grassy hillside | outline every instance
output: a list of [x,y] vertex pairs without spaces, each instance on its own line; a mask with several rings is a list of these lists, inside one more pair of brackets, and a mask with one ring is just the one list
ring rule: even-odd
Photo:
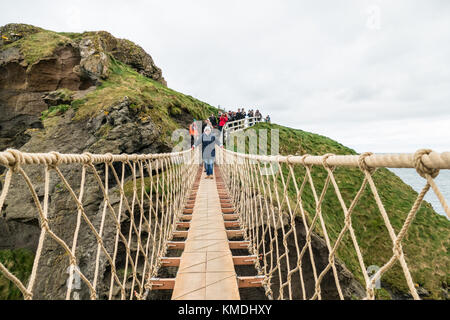
[[[189,121],[193,118],[202,119],[207,117],[212,113],[217,113],[217,109],[210,105],[166,87],[156,81],[146,77],[138,73],[130,67],[110,57],[111,61],[110,76],[95,90],[82,99],[73,101],[71,105],[77,111],[73,121],[81,121],[94,116],[100,112],[108,112],[112,105],[126,96],[132,101],[132,107],[139,115],[142,118],[150,117],[153,122],[164,129],[165,134],[162,138],[168,141],[173,131],[181,126],[177,120],[184,122]],[[187,116],[190,118],[184,119],[179,119]]]
[[[24,249],[17,249],[15,250],[0,250],[0,262],[12,273],[22,281],[27,286],[27,280],[31,273],[34,258],[34,254],[30,250]],[[22,299],[22,294],[18,288],[10,281],[7,278],[0,274],[0,300],[13,300]]]
[[[450,221],[435,212],[429,203],[424,201],[403,242],[403,247],[408,265],[415,283],[430,292],[430,298],[443,299],[443,289],[448,287],[450,280],[450,258],[448,252],[450,245]],[[369,187],[367,187],[352,215],[352,223],[367,267],[371,265],[383,266],[392,255],[392,243],[382,218]],[[254,127],[257,131],[261,129],[268,129],[268,150],[270,150],[270,130],[279,129],[280,155],[300,155],[304,154],[321,155],[328,153],[343,155],[357,154],[356,152],[329,138],[316,134],[272,124],[261,123]],[[399,231],[417,195],[415,191],[389,170],[383,168],[378,170],[373,174],[374,181],[394,229]],[[322,211],[332,245],[344,225],[344,215],[333,188],[329,186],[322,207]],[[347,207],[356,194],[363,179],[363,174],[359,169],[337,168],[334,173]],[[404,275],[398,263],[382,277],[382,285],[388,289],[377,290],[378,298],[391,298],[389,292],[400,295],[408,292]],[[363,284],[363,278],[352,242],[347,231],[337,255]],[[303,194],[302,199],[310,221],[316,212],[312,191],[308,184]],[[314,183],[318,194],[322,190],[327,174],[322,167],[314,166],[312,172]],[[301,165],[295,165],[295,171],[299,186],[305,173]],[[291,182],[288,190],[290,199],[295,199],[295,188]],[[320,224],[316,223],[315,231],[322,235]],[[282,172],[287,178],[287,168],[283,165]]]

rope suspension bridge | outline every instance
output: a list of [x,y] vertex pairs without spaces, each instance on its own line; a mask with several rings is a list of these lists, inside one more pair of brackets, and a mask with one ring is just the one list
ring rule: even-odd
[[[450,219],[450,209],[435,180],[440,170],[450,170],[450,152],[440,153],[422,149],[413,154],[384,154],[338,155],[266,156],[238,153],[218,147],[214,180],[205,179],[198,149],[172,153],[139,155],[28,153],[10,149],[0,153],[0,163],[5,169],[0,197],[0,215],[11,192],[28,192],[34,204],[40,234],[30,278],[23,282],[0,262],[0,272],[20,290],[26,300],[34,299],[41,266],[45,265],[44,253],[49,243],[62,252],[59,270],[68,270],[67,286],[63,299],[77,299],[74,291],[84,288],[90,299],[148,299],[151,293],[171,289],[171,299],[240,299],[240,288],[260,287],[269,299],[324,299],[322,287],[327,274],[332,277],[338,298],[345,299],[336,252],[344,245],[343,238],[349,235],[351,245],[347,248],[356,254],[365,287],[364,299],[375,299],[375,283],[396,263],[400,264],[406,285],[412,298],[420,300],[410,271],[403,247],[403,241],[426,194],[431,191],[435,193]],[[399,232],[395,232],[373,179],[373,174],[379,168],[414,168],[424,180],[424,186],[411,206]],[[389,234],[392,254],[373,276],[369,274],[352,222],[352,215],[363,194],[369,192],[373,198]],[[51,206],[52,195],[50,185],[56,181],[63,186],[76,218],[69,231],[55,227],[55,213]],[[325,192],[333,192],[338,199],[344,217],[343,226],[333,242],[322,209]],[[334,174],[336,168],[356,168],[363,176],[358,191],[351,200],[340,188]],[[314,231],[319,233],[328,254],[325,265],[319,268],[315,260]],[[86,232],[93,236],[92,253],[89,261],[80,262],[80,239]],[[85,202],[87,183],[96,185],[103,199],[95,210]],[[327,173],[320,190],[311,173],[313,167],[322,167]],[[255,276],[237,276],[236,265],[255,266]],[[302,196],[306,188],[312,190],[314,211],[306,210]],[[175,277],[160,277],[160,271],[168,267],[178,268]],[[40,179],[33,179],[27,172],[30,167],[38,167],[42,174]],[[79,183],[70,185],[67,172],[79,172]],[[248,255],[233,255],[234,250],[247,250]],[[306,282],[306,273],[312,274],[312,284]],[[110,270],[110,274],[102,276],[104,268]],[[300,237],[300,225],[304,230],[304,238]],[[78,288],[74,283],[77,278],[81,284]],[[182,252],[180,256],[173,256],[175,251]],[[114,194],[119,201],[111,201]]]

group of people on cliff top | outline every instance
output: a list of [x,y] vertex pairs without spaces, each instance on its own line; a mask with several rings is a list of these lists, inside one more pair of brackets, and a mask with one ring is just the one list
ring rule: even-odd
[[[239,108],[237,112],[231,111],[225,112],[219,111],[218,116],[211,114],[211,116],[201,122],[201,128],[198,128],[196,119],[189,125],[189,132],[191,139],[191,148],[193,149],[201,144],[202,146],[202,158],[204,163],[206,175],[206,179],[213,179],[213,172],[215,157],[215,151],[214,144],[223,147],[221,140],[212,133],[212,129],[218,129],[221,134],[224,127],[228,122],[231,127],[235,125],[239,125],[239,123],[233,123],[233,121],[242,120],[248,118],[249,120],[249,126],[251,126],[258,122],[262,121],[262,115],[258,109],[255,112],[252,108],[247,112],[245,112],[244,108]],[[268,114],[264,120],[264,121],[270,123],[270,117]],[[203,134],[199,135],[200,131]]]
[[[262,121],[262,115],[258,109],[255,111],[251,108],[247,113],[244,108],[237,108],[239,109],[235,112],[230,110],[230,111],[222,113],[223,112],[219,112],[219,116],[221,120],[222,118],[224,124],[229,121],[230,122],[240,120],[247,118],[256,118],[258,122],[259,121]],[[265,119],[264,118],[265,122],[270,122],[270,118],[268,114]],[[220,124],[220,120],[219,123],[219,130],[221,130]],[[212,115],[213,118],[215,116],[213,115]],[[210,118],[211,121],[211,116]]]

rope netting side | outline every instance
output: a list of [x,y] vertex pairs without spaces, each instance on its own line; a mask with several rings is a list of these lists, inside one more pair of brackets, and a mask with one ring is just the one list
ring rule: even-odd
[[[261,156],[244,154],[218,149],[224,180],[228,187],[235,208],[245,232],[245,239],[250,241],[249,251],[260,258],[255,264],[259,274],[265,276],[264,286],[267,297],[278,299],[322,299],[322,289],[325,277],[332,276],[336,293],[339,299],[345,299],[337,265],[337,253],[344,245],[344,237],[348,238],[345,244],[353,253],[360,269],[360,278],[365,285],[365,299],[375,299],[375,283],[398,262],[400,266],[409,292],[414,299],[420,299],[410,272],[402,245],[403,241],[426,194],[432,188],[449,218],[450,212],[446,202],[434,180],[441,169],[450,167],[449,153],[437,154],[427,150],[419,150],[413,155],[387,155],[383,156],[366,153],[356,156],[338,156],[331,154],[320,156]],[[373,178],[376,168],[380,167],[400,167],[415,167],[419,175],[426,179],[425,185],[414,201],[402,224],[399,233],[395,232]],[[377,271],[374,275],[369,276],[360,244],[352,223],[352,217],[358,204],[363,196],[372,196],[390,239],[392,248],[392,255]],[[363,177],[352,198],[340,188],[334,172],[337,167],[353,167],[361,172]],[[330,193],[337,199],[338,207],[332,210],[340,211],[343,216],[341,230],[333,230],[336,236],[330,237],[330,228],[337,228],[326,221],[326,214],[323,209],[325,197],[330,197]],[[325,266],[319,271],[315,259],[313,240],[318,234],[322,240],[328,256]],[[313,279],[314,288],[308,296],[305,279],[306,274]],[[321,179],[313,175],[314,167],[318,167],[325,173]],[[305,203],[305,192],[311,193],[310,204]],[[301,294],[294,294],[293,282],[294,276],[297,282],[296,288]],[[373,167],[367,164],[377,162],[377,167]],[[299,227],[305,229],[299,234]],[[301,233],[303,239],[299,239]]]
[[[91,299],[144,299],[151,288],[150,278],[156,275],[161,264],[160,258],[165,255],[167,241],[171,239],[174,229],[174,223],[181,214],[187,194],[193,183],[196,166],[196,154],[190,150],[176,153],[140,155],[95,155],[87,153],[80,155],[60,154],[55,152],[44,154],[23,153],[16,150],[8,150],[0,153],[0,164],[6,167],[0,198],[0,216],[13,184],[22,178],[34,202],[41,231],[32,269],[29,279],[20,279],[4,265],[0,262],[0,274],[7,278],[22,292],[24,299],[32,299],[39,274],[42,253],[45,249],[45,243],[50,239],[57,243],[67,257],[68,273],[67,289],[65,295],[66,300],[74,298],[74,281],[76,277],[85,285]],[[62,234],[54,229],[49,217],[51,198],[50,183],[55,179],[63,186],[69,197],[76,206],[76,223]],[[79,242],[81,229],[89,231],[96,241],[95,256],[88,262],[93,268],[93,274],[79,268],[79,253],[85,248],[80,248]],[[98,213],[89,211],[84,201],[88,180],[95,184],[102,199]],[[32,179],[26,171],[28,165],[37,165],[44,168],[43,188],[44,192],[43,200],[39,198],[37,191],[41,179]],[[110,277],[103,281],[102,287],[109,287],[99,297],[99,285],[102,259],[110,269]],[[80,183],[76,186],[71,185],[67,176],[69,171],[80,171]],[[115,229],[115,239],[105,238],[105,231],[109,228]],[[121,249],[125,256],[118,271],[118,254]],[[119,196],[118,203],[112,203],[111,198],[114,194]],[[14,203],[9,203],[8,210],[14,207]]]

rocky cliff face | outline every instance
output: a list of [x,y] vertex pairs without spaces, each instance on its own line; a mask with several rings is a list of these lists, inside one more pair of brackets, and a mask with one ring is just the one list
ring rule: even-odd
[[142,75],[166,85],[160,68],[155,65],[152,58],[142,48],[127,40],[116,38],[104,31],[79,34],[60,34],[31,26],[19,24],[9,24],[0,28],[1,39],[0,46],[0,149],[11,147],[18,148],[28,141],[27,129],[42,128],[42,124],[39,118],[41,113],[49,107],[44,98],[47,93],[64,88],[77,92],[79,97],[83,96],[86,90],[100,85],[102,81],[108,78],[110,71],[111,57],[130,66]]

